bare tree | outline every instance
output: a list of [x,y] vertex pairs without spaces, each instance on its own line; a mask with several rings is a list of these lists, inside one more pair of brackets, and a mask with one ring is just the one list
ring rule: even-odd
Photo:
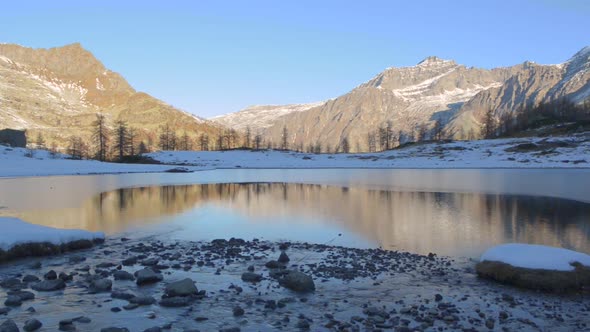
[[147,147],[143,140],[141,141],[138,147],[138,154],[142,154],[147,153],[149,152]]
[[118,120],[115,125],[115,145],[114,147],[118,156],[118,159],[121,160],[127,155],[129,154],[130,150],[130,141],[129,130],[126,122],[122,120]]
[[109,135],[105,116],[101,113],[96,115],[96,120],[92,123],[93,127],[92,139],[93,139],[96,151],[96,159],[104,162],[107,158]]
[[186,130],[183,134],[183,135],[180,140],[179,147],[180,150],[184,151],[188,151],[192,149],[192,144],[190,138],[186,132]]
[[36,139],[36,148],[39,149],[44,149],[46,148],[45,141],[41,132],[39,132]]
[[260,150],[262,145],[262,135],[258,133],[258,134],[255,135],[254,140],[254,147],[256,150]]
[[376,139],[375,134],[373,131],[369,131],[367,135],[367,144],[369,152],[376,152]]
[[485,138],[492,138],[496,136],[496,122],[493,109],[488,109],[485,114],[481,129],[481,133],[484,139]]
[[199,142],[200,150],[203,151],[208,151],[209,149],[209,138],[208,134],[204,133],[202,133],[199,137]]
[[283,127],[281,141],[281,149],[286,150],[289,148],[288,141],[288,131],[286,125],[284,126]]
[[341,149],[343,153],[349,153],[350,151],[350,146],[349,141],[347,136],[345,136],[342,140],[340,144]]
[[244,136],[244,140],[243,145],[244,148],[251,148],[251,131],[250,126],[247,126],[246,129]]
[[434,140],[442,140],[443,136],[443,128],[442,121],[439,119],[437,119],[433,127],[432,134]]

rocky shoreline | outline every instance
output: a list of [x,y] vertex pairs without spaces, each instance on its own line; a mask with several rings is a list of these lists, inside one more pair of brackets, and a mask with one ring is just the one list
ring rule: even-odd
[[471,260],[375,249],[358,249],[303,243],[281,243],[253,240],[232,239],[207,242],[166,242],[155,238],[137,239],[111,238],[91,249],[38,259],[25,259],[0,265],[0,331],[198,331],[263,331],[274,330],[297,331],[303,330],[322,331],[438,331],[527,330],[580,331],[590,327],[590,305],[587,295],[554,295],[524,291],[478,279]]

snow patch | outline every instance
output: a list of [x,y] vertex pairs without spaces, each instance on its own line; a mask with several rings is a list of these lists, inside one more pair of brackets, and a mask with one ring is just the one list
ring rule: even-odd
[[533,269],[539,269],[565,271],[571,271],[575,268],[570,264],[576,262],[586,266],[590,266],[590,255],[566,249],[540,245],[511,243],[499,245],[489,249],[482,255],[480,261],[496,261],[505,263],[517,267]]
[[47,242],[55,245],[59,245],[80,240],[103,240],[105,236],[103,232],[91,232],[82,230],[70,229],[60,229],[44,226],[32,224],[16,218],[6,217],[0,217],[0,228],[3,230],[0,233],[0,249],[7,251],[17,245],[31,243],[42,243]]

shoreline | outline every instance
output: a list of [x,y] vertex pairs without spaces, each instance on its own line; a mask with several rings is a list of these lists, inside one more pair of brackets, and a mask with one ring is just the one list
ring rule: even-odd
[[[214,240],[207,242],[163,241],[158,236],[140,239],[110,238],[93,248],[60,255],[14,261],[0,265],[0,280],[18,276],[21,291],[34,293],[34,300],[24,300],[21,306],[0,307],[0,323],[10,318],[21,328],[28,319],[37,318],[43,325],[43,329],[74,328],[96,332],[109,327],[127,328],[131,331],[156,331],[168,328],[173,331],[240,329],[244,331],[278,329],[290,331],[311,330],[315,331],[380,329],[405,331],[443,328],[455,330],[543,329],[568,331],[586,328],[590,317],[590,306],[585,295],[552,295],[517,289],[477,278],[472,260],[376,249],[360,249],[296,242],[245,241],[240,239]],[[315,284],[315,292],[298,292],[285,288],[280,282],[285,270],[298,270],[312,278]],[[186,278],[192,279],[199,291],[187,298],[168,299],[166,286]],[[46,292],[30,290],[35,283],[21,280],[45,279],[51,270],[64,279],[64,289]],[[139,286],[134,272],[149,268],[161,276],[162,280]],[[1,288],[0,295],[8,295],[8,289]],[[30,264],[41,260],[41,266]],[[289,262],[280,254],[284,251]]]

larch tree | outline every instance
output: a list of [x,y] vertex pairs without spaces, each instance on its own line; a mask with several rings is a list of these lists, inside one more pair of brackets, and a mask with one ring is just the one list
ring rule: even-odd
[[106,121],[106,117],[102,113],[98,113],[95,120],[92,124],[93,128],[92,138],[95,148],[96,153],[95,158],[101,161],[105,161],[107,158],[109,138],[109,130]]

